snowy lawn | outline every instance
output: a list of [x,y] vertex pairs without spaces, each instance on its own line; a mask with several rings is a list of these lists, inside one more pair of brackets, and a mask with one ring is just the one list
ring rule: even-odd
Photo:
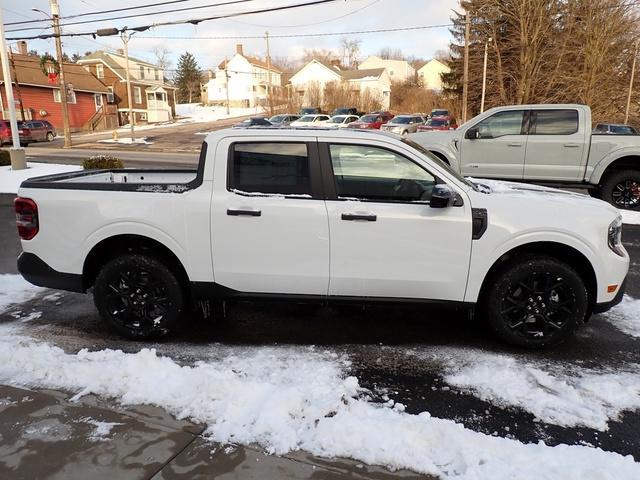
[[623,219],[623,223],[628,224],[640,225],[640,211],[620,210]]
[[82,169],[82,167],[74,165],[66,165],[28,162],[27,165],[28,168],[23,170],[14,170],[9,166],[4,166],[0,167],[0,193],[17,193],[19,187],[22,181],[34,177],[42,176],[60,173],[74,172]]
[[226,107],[203,106],[199,104],[178,104],[176,107],[176,115],[183,118],[177,121],[182,123],[197,122],[208,122],[250,115],[254,115],[264,113],[261,107],[248,108],[231,108],[228,115],[226,111]]
[[[587,446],[529,444],[476,432],[452,421],[433,417],[427,412],[416,415],[406,413],[403,406],[391,400],[385,404],[373,403],[356,378],[350,375],[349,357],[317,347],[225,347],[211,345],[201,361],[185,365],[147,348],[133,354],[115,350],[88,351],[84,349],[75,354],[29,337],[28,323],[6,322],[0,325],[0,383],[20,386],[64,389],[73,392],[76,398],[92,393],[126,404],[155,404],[182,418],[189,418],[207,425],[206,435],[220,443],[261,444],[268,453],[279,454],[301,449],[322,457],[350,457],[363,462],[431,474],[446,479],[539,480],[640,479],[640,465],[631,458]],[[445,381],[491,402],[524,408],[543,420],[560,425],[588,425],[605,430],[607,420],[618,416],[621,410],[640,407],[640,375],[637,364],[616,372],[598,372],[572,365],[535,361],[473,349],[430,347],[400,351],[413,356],[431,356],[444,372]],[[46,295],[14,275],[0,275],[0,312],[37,294]],[[106,437],[113,425],[95,424],[92,440]]]
[[138,144],[145,145],[150,145],[154,142],[148,142],[145,137],[137,137],[132,140],[131,138],[126,138],[112,139],[98,140],[98,143],[116,144],[120,144],[131,145],[131,144],[138,145]]

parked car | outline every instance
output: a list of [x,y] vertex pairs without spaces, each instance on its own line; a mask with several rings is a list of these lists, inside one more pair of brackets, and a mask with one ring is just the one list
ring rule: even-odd
[[96,308],[107,325],[120,334],[134,339],[157,339],[186,326],[184,313],[200,299],[277,299],[326,303],[350,301],[359,304],[375,302],[441,303],[475,311],[506,342],[530,348],[562,342],[593,313],[606,311],[621,300],[630,259],[621,242],[622,223],[618,210],[603,202],[575,193],[519,184],[488,185],[467,180],[415,143],[390,134],[364,135],[348,129],[313,131],[281,129],[224,129],[206,136],[197,170],[122,170],[82,171],[27,179],[21,184],[15,204],[16,221],[23,251],[18,260],[18,271],[34,285],[80,292],[92,289]]
[[344,128],[348,127],[350,123],[357,121],[359,117],[355,115],[334,115],[328,120],[326,122],[324,126],[327,128]]
[[626,135],[638,135],[638,131],[633,127],[629,125],[621,124],[598,123],[593,130],[592,134],[603,134]]
[[404,136],[410,133],[415,133],[421,125],[425,124],[425,118],[420,116],[412,115],[397,115],[391,119],[388,123],[384,124],[380,127],[381,130],[390,132]]
[[267,120],[274,126],[278,127],[289,126],[291,122],[298,120],[300,118],[298,115],[290,114],[281,114],[277,115],[274,115]]
[[412,135],[413,140],[442,159],[463,175],[486,178],[521,180],[547,185],[587,188],[592,196],[605,200],[618,208],[640,210],[640,139],[632,135],[592,135],[591,109],[584,105],[537,104],[533,105],[517,105],[493,108],[470,120],[456,130],[443,132],[420,132]]
[[[6,120],[0,120],[0,146],[6,144],[11,144],[13,140],[12,139],[12,133],[10,123],[10,121]],[[33,141],[30,130],[24,126],[23,122],[17,122],[18,129],[19,139],[21,146],[26,146]]]
[[341,108],[337,108],[332,112],[332,116],[343,115],[354,115],[359,117],[363,115],[363,113],[358,111],[359,110],[355,107],[339,107]]
[[43,141],[52,142],[58,134],[55,128],[49,121],[45,120],[32,120],[23,122],[23,125],[30,130],[32,139],[35,142],[45,142]]
[[430,114],[429,117],[430,118],[435,117],[450,116],[450,112],[446,109],[433,109]]
[[317,107],[303,107],[300,109],[299,116],[301,116],[314,114],[318,114],[322,113],[321,109]]
[[373,113],[364,115],[360,117],[357,121],[353,122],[348,125],[349,128],[368,129],[380,129],[381,125],[390,121],[393,117],[393,115],[387,112],[388,113]]
[[416,131],[428,131],[449,130],[453,130],[457,128],[457,124],[455,119],[451,117],[447,116],[435,116],[437,117],[432,117],[427,120],[426,123],[418,127]]
[[252,117],[233,125],[233,127],[238,128],[242,128],[258,126],[264,126],[268,127],[273,125],[264,117]]
[[305,115],[290,124],[291,127],[317,127],[325,124],[330,118],[328,115],[320,114],[313,114],[311,115]]

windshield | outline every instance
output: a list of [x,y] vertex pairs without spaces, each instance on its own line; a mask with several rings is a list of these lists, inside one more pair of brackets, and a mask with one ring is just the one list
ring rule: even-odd
[[379,118],[379,116],[375,115],[364,115],[358,120],[365,123],[372,123],[376,122]]
[[446,126],[447,124],[447,120],[434,118],[428,121],[427,124],[433,126]]
[[397,116],[396,116],[387,123],[392,124],[409,124],[412,118],[413,117]]
[[465,178],[447,164],[427,150],[422,146],[404,137],[401,141],[405,144],[413,148],[436,163],[461,182],[477,191],[476,185]]
[[437,110],[432,110],[431,115],[434,116],[443,116],[448,115],[448,111],[446,110],[439,110],[435,109]]
[[309,123],[313,122],[316,117],[315,115],[306,115],[297,120],[297,122],[308,123]]
[[267,120],[269,120],[269,122],[276,123],[284,122],[287,116],[285,115],[275,115],[277,116],[273,116]]
[[335,123],[340,124],[344,122],[347,117],[342,115],[340,116],[335,116],[328,120],[328,123]]

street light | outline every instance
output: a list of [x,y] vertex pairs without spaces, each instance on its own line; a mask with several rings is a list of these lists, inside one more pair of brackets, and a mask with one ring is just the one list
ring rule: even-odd
[[485,41],[484,52],[484,59],[483,72],[482,89],[481,104],[480,113],[484,112],[485,97],[486,85],[487,65],[488,49],[488,45],[492,40],[491,36]]

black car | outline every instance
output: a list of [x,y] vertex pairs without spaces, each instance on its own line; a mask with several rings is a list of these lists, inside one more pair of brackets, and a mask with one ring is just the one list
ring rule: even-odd
[[320,114],[322,113],[320,108],[316,107],[302,107],[300,110],[299,115],[302,116],[307,115]]
[[49,121],[45,120],[31,120],[23,122],[23,125],[31,131],[32,140],[35,142],[47,141],[50,142],[54,140],[57,135],[57,132],[55,128]]
[[266,118],[262,117],[253,117],[246,119],[241,122],[234,125],[235,128],[243,128],[257,126],[273,126]]
[[332,116],[341,115],[356,115],[360,117],[361,116],[365,114],[363,113],[358,111],[358,109],[354,107],[339,107],[341,108],[337,108],[332,112]]

